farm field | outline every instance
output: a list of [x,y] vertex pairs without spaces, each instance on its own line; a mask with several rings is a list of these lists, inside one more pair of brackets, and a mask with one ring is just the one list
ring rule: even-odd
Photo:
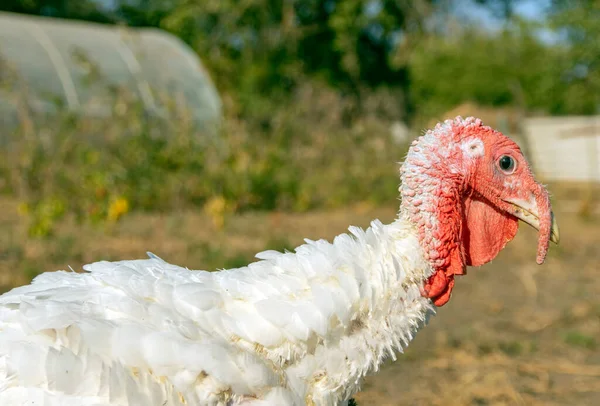
[[[586,218],[577,214],[578,204],[562,201],[555,204],[555,211],[561,230],[561,246],[552,246],[544,266],[535,265],[536,232],[523,224],[515,240],[492,263],[478,269],[471,268],[468,275],[458,280],[452,300],[442,308],[395,363],[390,363],[376,376],[368,379],[356,399],[360,405],[600,405],[600,220],[600,216],[592,211]],[[110,260],[142,258],[148,250],[171,262],[194,269],[213,269],[243,265],[252,260],[253,254],[264,249],[290,249],[302,243],[303,238],[331,238],[345,230],[348,225],[368,226],[369,220],[377,218],[387,223],[394,218],[396,206],[378,207],[361,206],[333,211],[319,211],[302,214],[270,213],[251,213],[230,217],[222,231],[216,230],[210,218],[192,211],[165,215],[133,213],[109,229],[80,226],[70,222],[60,225],[52,238],[38,240],[28,239],[24,220],[18,215],[16,202],[5,199],[0,201],[0,289],[4,291],[18,284],[26,283],[39,272],[71,267],[76,270],[86,263],[102,259]]]

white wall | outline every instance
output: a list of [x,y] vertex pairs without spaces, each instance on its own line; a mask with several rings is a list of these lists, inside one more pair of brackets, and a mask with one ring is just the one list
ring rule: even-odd
[[600,116],[573,116],[571,117],[559,117],[529,118],[524,121],[524,126],[528,156],[532,163],[536,175],[540,178],[547,181],[588,181],[600,182]]

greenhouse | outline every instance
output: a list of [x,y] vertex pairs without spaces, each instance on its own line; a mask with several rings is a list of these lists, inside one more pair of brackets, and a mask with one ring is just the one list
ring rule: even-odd
[[168,118],[184,109],[201,128],[215,129],[221,118],[221,101],[215,88],[196,54],[178,38],[157,29],[136,29],[0,12],[0,113],[4,123],[17,119],[16,98],[26,94],[28,107],[33,111],[51,115],[63,110],[92,117],[108,118],[124,103],[135,104],[151,115]]

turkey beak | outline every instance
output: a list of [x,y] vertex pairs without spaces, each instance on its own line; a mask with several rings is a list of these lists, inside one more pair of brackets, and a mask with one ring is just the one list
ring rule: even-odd
[[559,239],[559,229],[552,211],[548,195],[546,191],[539,183],[532,194],[530,199],[526,200],[517,198],[504,199],[510,206],[509,210],[514,216],[528,224],[539,231],[537,255],[536,262],[541,265],[544,261],[548,251],[550,240],[558,245]]
[[[506,201],[512,205],[512,210],[511,214],[528,224],[538,231],[540,230],[540,216],[538,212],[536,201],[533,197],[530,201],[527,201],[519,199],[506,199]],[[560,239],[559,228],[554,215],[552,211],[550,211],[551,218],[550,239],[553,243],[558,244]]]

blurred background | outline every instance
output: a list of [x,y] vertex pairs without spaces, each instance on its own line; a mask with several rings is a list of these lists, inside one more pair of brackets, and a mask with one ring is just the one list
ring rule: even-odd
[[591,0],[85,0],[1,0],[0,15],[0,292],[27,282],[43,271],[80,267],[92,261],[140,258],[149,250],[171,262],[194,269],[212,270],[245,265],[261,249],[292,249],[306,238],[333,238],[351,224],[365,227],[373,217],[391,222],[398,208],[398,167],[411,141],[439,120],[472,114],[514,138],[528,155],[537,176],[548,185],[561,229],[561,246],[552,246],[546,265],[535,265],[536,233],[525,227],[495,261],[458,280],[454,296],[400,359],[366,382],[356,401],[361,405],[600,405],[600,210],[598,206],[600,174],[600,0]]

